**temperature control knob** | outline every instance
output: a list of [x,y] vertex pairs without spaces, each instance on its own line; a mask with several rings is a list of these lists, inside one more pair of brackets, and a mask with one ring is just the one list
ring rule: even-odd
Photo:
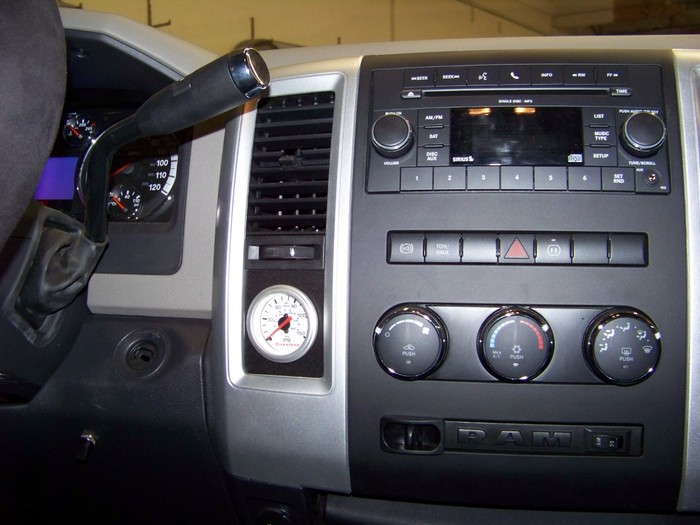
[[494,376],[504,381],[515,382],[524,382],[529,381],[541,373],[550,362],[554,348],[554,339],[549,325],[541,315],[526,308],[512,307],[497,311],[488,318],[480,330],[478,345],[479,356],[485,368]]
[[632,115],[624,124],[621,131],[621,141],[624,148],[630,153],[638,157],[647,157],[652,155],[660,149],[666,138],[666,127],[663,121],[657,115],[647,112],[640,112]]
[[385,157],[392,158],[396,158],[408,153],[414,142],[414,135],[412,127],[408,120],[403,116],[396,114],[386,114],[377,119],[374,123],[371,130],[371,139],[374,146],[378,153]]
[[448,336],[444,324],[434,312],[421,306],[409,305],[397,307],[389,311],[381,318],[376,327],[374,337],[374,349],[378,362],[387,373],[399,379],[410,380],[420,379],[433,373],[443,362],[448,346]]
[[592,370],[606,382],[618,385],[629,385],[641,382],[653,373],[658,362],[661,348],[660,335],[651,319],[641,312],[625,309],[613,309],[604,312],[593,320],[587,331],[584,346],[585,357]]

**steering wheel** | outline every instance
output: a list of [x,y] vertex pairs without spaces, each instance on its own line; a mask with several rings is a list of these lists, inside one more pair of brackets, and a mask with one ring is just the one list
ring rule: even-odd
[[66,89],[66,52],[65,37],[57,5],[54,0],[0,0],[0,143],[3,151],[0,167],[0,248],[5,243],[30,201],[56,137]]

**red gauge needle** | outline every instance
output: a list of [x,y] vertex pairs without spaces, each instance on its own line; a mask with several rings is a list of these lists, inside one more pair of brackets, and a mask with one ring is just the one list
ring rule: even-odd
[[127,209],[118,199],[116,196],[112,195],[111,198],[116,205],[123,211],[126,211]]
[[122,172],[132,165],[132,163],[130,162],[122,166],[112,173],[111,173],[110,177],[114,177]]
[[272,333],[271,333],[264,339],[267,341],[271,340],[274,334],[281,330],[288,325],[292,321],[292,317],[287,315],[287,316]]
[[81,138],[82,138],[82,134],[77,131],[74,127],[70,126],[68,126],[68,128],[76,137]]

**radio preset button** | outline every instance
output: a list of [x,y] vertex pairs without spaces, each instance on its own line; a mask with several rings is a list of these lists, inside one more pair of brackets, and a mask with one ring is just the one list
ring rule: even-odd
[[433,189],[437,191],[462,191],[466,190],[466,171],[464,167],[455,166],[457,167],[439,167],[434,169],[433,184]]
[[467,168],[467,190],[498,190],[500,187],[500,170],[498,167],[486,166],[471,166]]
[[567,190],[567,167],[535,167],[534,172],[534,190],[551,191],[563,191]]
[[433,172],[432,168],[402,168],[401,172],[400,191],[431,191],[433,188]]
[[601,179],[601,173],[600,168],[590,167],[571,167],[569,170],[569,190],[574,191],[601,191],[602,186]]
[[533,167],[527,166],[505,166],[501,168],[501,189],[504,190],[520,191],[529,190],[533,190]]

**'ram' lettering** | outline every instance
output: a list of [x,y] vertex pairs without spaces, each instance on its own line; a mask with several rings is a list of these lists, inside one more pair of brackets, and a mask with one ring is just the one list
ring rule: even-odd
[[486,441],[487,435],[486,431],[479,429],[472,429],[460,428],[458,432],[458,440],[460,443],[473,444],[480,444]]
[[532,446],[537,447],[561,447],[570,448],[572,445],[572,434],[569,432],[558,432],[534,431],[532,434]]
[[498,436],[496,440],[496,444],[501,445],[507,445],[509,444],[517,446],[525,446],[526,444],[525,440],[522,435],[520,431],[512,430],[508,430],[506,431],[501,431]]

